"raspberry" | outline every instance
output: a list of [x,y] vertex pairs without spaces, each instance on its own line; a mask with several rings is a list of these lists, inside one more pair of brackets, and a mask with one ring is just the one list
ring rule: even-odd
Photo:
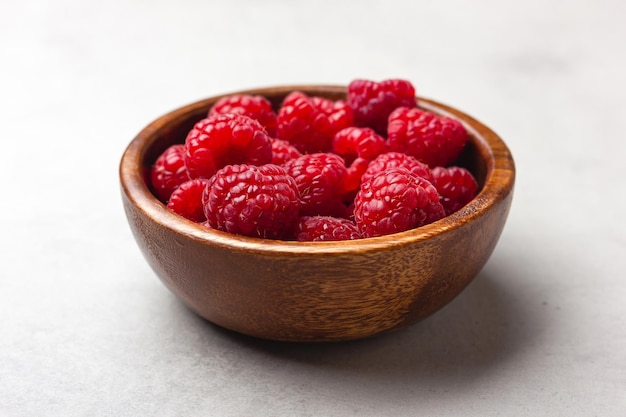
[[330,150],[332,138],[336,132],[351,125],[353,120],[352,111],[344,101],[334,101],[317,97],[310,97],[301,92],[295,91],[286,96],[278,112],[277,137],[289,142],[303,153],[309,153],[326,152]]
[[186,143],[185,163],[191,178],[209,178],[219,169],[230,164],[242,164],[261,165],[271,162],[272,154],[271,139],[259,122],[246,116],[229,113],[230,114],[217,114],[199,121],[186,136]]
[[355,125],[360,126],[370,127],[380,134],[385,135],[387,131],[387,119],[390,113],[398,107],[415,107],[417,103],[415,88],[409,81],[398,79],[391,79],[380,82],[360,79],[355,79],[348,85],[347,96],[347,101],[349,105],[354,111],[354,115]]
[[337,210],[345,207],[342,203],[343,189],[342,182],[347,172],[343,160],[337,155],[330,153],[314,153],[302,155],[298,158],[288,161],[284,165],[286,172],[294,178],[300,194],[301,202],[301,215],[338,215]]
[[219,114],[234,113],[247,116],[258,121],[266,130],[270,136],[275,137],[277,121],[277,116],[272,107],[271,103],[267,98],[257,95],[231,95],[222,98],[216,102],[210,110],[208,116]]
[[387,132],[388,141],[390,150],[407,153],[432,167],[439,166],[447,166],[455,162],[466,144],[468,137],[467,132],[463,125],[457,120],[415,108],[402,107],[395,110],[390,114]]
[[434,186],[428,181],[423,178],[413,174],[405,168],[392,168],[387,171],[377,173],[368,180],[363,182],[354,202],[354,217],[358,228],[364,237],[373,237],[395,233],[411,229],[439,220],[445,216],[444,209],[439,200],[439,196]]
[[319,110],[327,116],[330,122],[333,134],[346,127],[352,126],[354,123],[354,114],[352,109],[344,100],[332,100],[322,97],[312,96],[310,99],[313,106]]
[[304,216],[299,218],[296,228],[296,241],[332,241],[360,239],[361,235],[354,223],[346,219],[327,216]]
[[386,139],[376,133],[373,129],[356,127],[353,126],[342,129],[334,135],[332,143],[332,151],[341,156],[345,161],[346,165],[350,165],[356,158],[372,159],[385,151],[386,145]]
[[153,189],[157,197],[161,202],[166,203],[169,199],[172,192],[181,184],[190,179],[184,161],[185,145],[177,144],[169,147],[158,157],[151,169],[150,176]]
[[344,200],[352,200],[355,194],[358,190],[360,186],[362,177],[366,171],[370,163],[369,159],[360,158],[356,158],[348,168],[347,166],[347,172],[344,178],[343,182]]
[[283,140],[277,139],[273,139],[271,144],[272,146],[272,153],[273,155],[271,163],[278,165],[282,165],[289,160],[297,158],[302,155],[297,149],[288,142]]
[[432,170],[433,178],[433,183],[440,195],[440,200],[444,208],[447,216],[454,213],[464,206],[475,197],[478,189],[478,185],[473,175],[466,169],[461,167],[453,166],[451,167],[436,167]]
[[209,180],[202,178],[197,178],[185,182],[173,191],[167,205],[168,208],[178,214],[192,221],[200,223],[206,221],[202,201],[202,197],[204,190],[208,184]]
[[431,169],[425,164],[415,158],[400,152],[389,152],[380,155],[372,161],[369,164],[361,179],[362,182],[368,181],[376,173],[385,171],[392,168],[401,167],[406,169],[418,176],[422,177],[432,183],[432,176]]
[[288,175],[282,167],[272,164],[257,166],[245,164],[229,165],[217,171],[209,181],[202,198],[208,225],[212,228],[231,233],[255,237],[274,239],[283,239],[291,235],[298,217],[299,205],[299,194],[297,186],[292,177]]

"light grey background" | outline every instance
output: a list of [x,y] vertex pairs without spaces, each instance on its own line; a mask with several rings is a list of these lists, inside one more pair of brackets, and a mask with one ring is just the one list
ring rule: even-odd
[[[8,416],[625,416],[626,410],[626,203],[624,198],[626,33],[626,2],[620,1],[341,1],[121,1],[35,0],[0,3],[0,177],[2,181],[0,258],[0,416]],[[117,177],[118,159],[133,136],[150,121],[173,108],[208,96],[251,87],[301,83],[346,84],[354,78],[386,79],[396,77],[411,79],[420,95],[456,106],[489,125],[505,139],[515,156],[518,172],[514,202],[507,226],[489,263],[463,294],[434,316],[402,332],[370,340],[336,345],[304,346],[257,341],[222,330],[192,315],[157,279],[140,254],[124,218]]]

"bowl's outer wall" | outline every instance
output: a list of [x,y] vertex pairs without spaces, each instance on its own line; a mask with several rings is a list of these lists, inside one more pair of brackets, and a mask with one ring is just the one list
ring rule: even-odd
[[396,250],[381,250],[361,253],[320,255],[314,252],[297,256],[281,254],[232,251],[188,238],[154,223],[126,199],[125,205],[132,230],[144,255],[161,280],[193,310],[213,323],[249,335],[279,340],[308,341],[346,340],[365,337],[413,323],[433,313],[454,298],[482,268],[494,249],[507,215],[510,195],[485,215],[463,227],[414,244],[403,245]]
[[[480,182],[501,180],[506,183],[495,194],[482,192],[473,202],[444,221],[446,231],[440,234],[437,228],[425,229],[433,232],[417,239],[387,237],[383,245],[374,245],[348,251],[326,251],[313,244],[298,252],[257,250],[212,243],[203,238],[201,230],[194,235],[169,227],[167,218],[177,218],[153,197],[137,198],[138,193],[145,196],[146,182],[132,184],[124,180],[124,160],[121,169],[124,208],[132,231],[143,254],[160,279],[194,311],[213,323],[251,336],[284,341],[336,341],[363,338],[404,327],[430,315],[451,301],[480,271],[491,255],[505,224],[513,195],[514,165],[507,148],[490,130],[468,117],[463,121],[471,123],[472,147],[466,158],[474,171],[479,171]],[[184,139],[184,134],[215,100],[209,100],[188,108],[182,124],[166,116],[139,134],[150,138],[151,143],[143,149],[127,150],[135,153],[136,165],[127,169],[145,173],[158,154],[171,144]],[[328,91],[322,87],[308,93],[340,98],[344,89]],[[278,103],[286,91],[264,93]],[[454,114],[454,109],[436,106],[430,109]],[[485,140],[491,143],[495,156],[488,153]],[[188,221],[190,229],[197,226]],[[133,188],[143,187],[143,193]],[[161,215],[164,221],[155,221]],[[175,219],[184,224],[187,220]]]

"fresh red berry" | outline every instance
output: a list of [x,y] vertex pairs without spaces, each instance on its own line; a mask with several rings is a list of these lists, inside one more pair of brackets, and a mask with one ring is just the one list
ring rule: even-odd
[[231,233],[248,236],[272,239],[284,239],[292,235],[295,224],[299,216],[299,194],[297,186],[294,180],[282,167],[272,164],[260,166],[241,164],[239,165],[229,165],[217,171],[209,181],[203,195],[204,210],[208,224],[212,228]]
[[370,127],[382,135],[386,134],[387,130],[387,119],[390,113],[398,107],[415,107],[417,103],[415,88],[409,81],[400,79],[391,79],[378,82],[361,79],[355,79],[348,85],[347,98],[347,102],[354,111],[354,115],[355,125],[360,126]]
[[310,100],[313,106],[327,116],[329,120],[333,134],[346,127],[352,126],[354,123],[354,113],[351,107],[343,100],[333,100],[317,96],[311,96]]
[[350,165],[357,157],[371,160],[386,150],[386,140],[370,128],[357,127],[351,126],[341,130],[334,135],[332,143],[332,151],[342,157],[347,165]]
[[335,241],[360,239],[361,235],[354,223],[344,218],[339,218],[327,216],[304,216],[299,218],[296,227],[296,235],[295,237],[297,241]]
[[363,182],[354,202],[354,218],[358,228],[364,237],[372,237],[391,234],[415,228],[431,223],[444,217],[444,209],[439,200],[438,192],[430,182],[418,176],[403,168],[393,168],[383,172],[377,173],[368,180]]
[[157,198],[164,203],[168,201],[172,192],[181,184],[190,179],[184,162],[185,146],[181,144],[176,144],[167,148],[157,159],[151,169],[150,176],[152,186]]
[[301,202],[301,215],[337,215],[337,209],[342,207],[345,212],[345,207],[342,202],[343,190],[342,182],[347,172],[344,162],[338,155],[330,153],[314,153],[302,155],[298,158],[287,161],[283,166],[288,174],[294,178],[300,194]]
[[242,164],[261,165],[272,162],[272,154],[271,139],[261,124],[250,117],[230,113],[228,114],[217,114],[199,121],[186,136],[186,143],[185,163],[191,178],[210,178],[218,169],[231,164]]
[[277,116],[270,101],[265,97],[258,95],[242,95],[236,94],[221,98],[213,105],[208,114],[208,116],[219,114],[234,113],[247,116],[258,121],[266,130],[269,135],[274,137],[276,132]]
[[413,156],[431,167],[440,166],[447,166],[455,162],[462,151],[468,139],[468,135],[466,129],[458,120],[416,108],[401,107],[395,110],[390,114],[387,132],[388,141],[390,150],[401,152]]
[[197,178],[185,182],[173,191],[167,205],[168,208],[178,214],[192,221],[200,223],[206,221],[206,217],[204,213],[202,197],[209,180],[202,178]]
[[388,152],[378,156],[372,161],[369,164],[362,176],[361,181],[367,181],[374,175],[379,172],[383,172],[389,169],[399,167],[404,168],[416,175],[422,177],[431,182],[432,180],[432,176],[431,169],[425,164],[413,157],[399,152]]
[[290,143],[303,153],[311,153],[326,152],[331,149],[331,142],[335,133],[343,128],[351,125],[353,120],[352,111],[344,102],[315,97],[310,97],[303,92],[295,91],[286,96],[278,112],[277,137]]
[[478,189],[478,185],[473,175],[466,168],[455,166],[449,167],[436,167],[432,169],[433,179],[433,183],[440,195],[440,200],[444,208],[447,216],[454,213],[464,206],[475,197]]
[[344,197],[344,201],[351,201],[354,197],[360,186],[363,174],[365,173],[370,163],[370,160],[362,158],[356,158],[347,168],[347,172],[344,178],[343,183]]
[[273,155],[271,163],[278,165],[282,165],[289,160],[297,158],[302,155],[295,147],[288,142],[283,140],[277,139],[272,139],[272,151]]

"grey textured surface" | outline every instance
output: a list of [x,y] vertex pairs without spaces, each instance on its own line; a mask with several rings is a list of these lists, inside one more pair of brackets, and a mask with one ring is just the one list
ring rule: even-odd
[[[3,199],[0,250],[0,416],[206,416],[624,416],[626,412],[626,230],[623,176],[626,55],[624,51],[626,3],[618,1],[385,1],[343,2],[229,1],[128,1],[94,2],[38,0],[0,3],[0,104]],[[216,328],[188,311],[159,282],[140,255],[123,216],[117,177],[118,160],[129,141],[147,122],[176,107],[204,97],[240,89],[281,84],[314,83],[345,84],[355,77],[377,79],[400,77],[412,80],[421,95],[454,105],[489,125],[506,140],[516,159],[518,174],[515,198],[507,226],[489,263],[466,291],[436,315],[404,331],[371,340],[332,345],[291,345],[254,340]]]

